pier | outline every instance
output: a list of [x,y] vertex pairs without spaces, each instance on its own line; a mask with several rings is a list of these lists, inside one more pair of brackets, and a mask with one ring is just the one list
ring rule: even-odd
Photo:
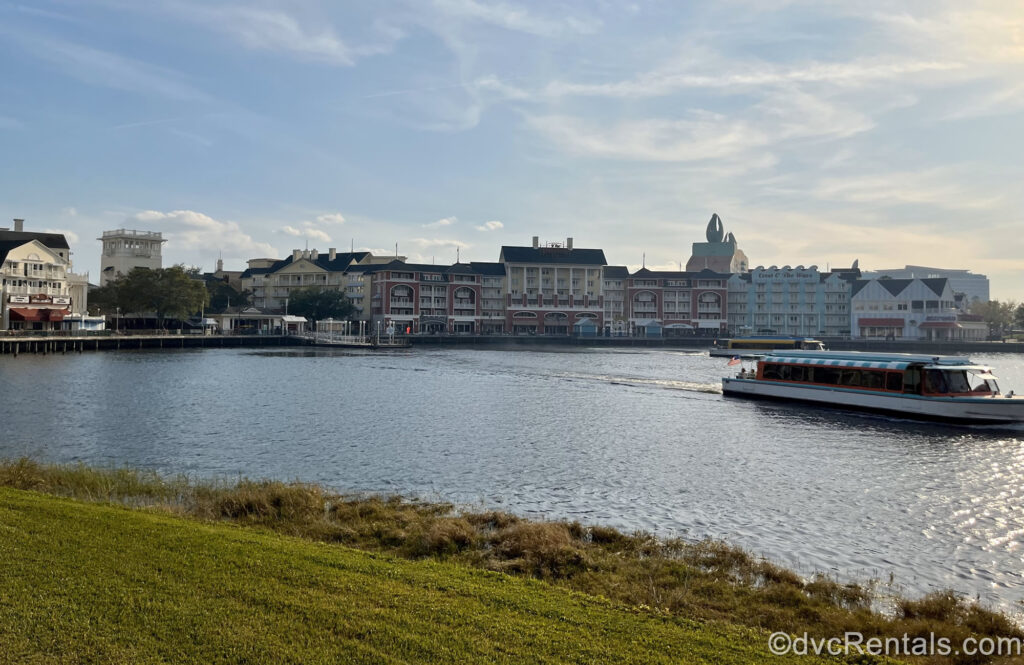
[[161,349],[258,347],[295,345],[300,342],[290,335],[195,335],[158,334],[146,335],[19,336],[0,337],[0,355],[17,356],[24,353],[45,355],[54,354],[80,353],[90,351]]

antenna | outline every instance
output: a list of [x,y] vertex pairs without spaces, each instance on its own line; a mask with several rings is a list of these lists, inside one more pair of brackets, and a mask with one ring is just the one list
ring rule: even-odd
[[350,253],[354,253],[354,239],[353,237],[350,241]]
[[646,268],[646,254],[645,251],[642,255],[642,268]]
[[457,259],[456,264],[460,263],[460,249],[457,245],[456,250],[457,248]]
[[395,253],[396,259],[398,256],[398,244],[396,241],[395,246]]

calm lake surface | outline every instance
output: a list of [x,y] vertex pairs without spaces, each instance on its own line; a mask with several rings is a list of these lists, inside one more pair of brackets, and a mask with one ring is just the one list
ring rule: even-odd
[[[205,477],[242,475],[318,482],[343,490],[386,492],[502,508],[522,514],[565,518],[693,538],[720,537],[805,572],[824,571],[856,578],[891,576],[911,594],[950,587],[1015,612],[1024,598],[1024,429],[947,427],[869,416],[723,398],[718,390],[727,360],[673,350],[416,350],[384,353],[290,350],[217,350],[0,357],[0,399],[4,413],[0,456],[144,467]],[[973,358],[996,367],[1003,389],[1024,391],[1024,356],[1000,354]]]

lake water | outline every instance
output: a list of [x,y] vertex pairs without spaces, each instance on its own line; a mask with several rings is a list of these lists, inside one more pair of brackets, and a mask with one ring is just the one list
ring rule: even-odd
[[[144,467],[205,477],[242,475],[318,482],[343,490],[398,493],[673,535],[722,538],[805,572],[825,571],[855,578],[891,576],[911,594],[950,587],[1012,611],[1024,597],[1024,429],[941,426],[794,406],[723,398],[719,390],[726,360],[679,350],[547,350],[414,350],[384,353],[292,350],[214,350],[0,357],[0,396],[4,417],[0,456]],[[974,359],[996,366],[1004,390],[1024,391],[1024,356],[1001,354]]]

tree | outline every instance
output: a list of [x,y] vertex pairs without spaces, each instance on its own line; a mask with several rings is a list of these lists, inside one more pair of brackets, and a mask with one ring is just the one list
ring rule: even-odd
[[1016,301],[1004,301],[992,300],[987,302],[976,302],[971,307],[971,313],[981,315],[987,324],[991,335],[1002,337],[1007,331],[1013,327],[1017,313],[1021,309]]
[[248,291],[238,291],[223,280],[217,279],[211,279],[206,282],[206,286],[209,296],[209,304],[208,311],[215,312],[225,312],[229,306],[237,306],[248,305],[252,294]]
[[314,286],[295,290],[289,295],[288,304],[288,313],[305,317],[315,322],[328,318],[337,319],[345,319],[351,316],[354,311],[354,307],[349,299],[341,291]]
[[137,268],[91,293],[90,300],[101,310],[111,314],[118,307],[122,313],[153,314],[159,327],[164,327],[166,319],[185,319],[200,312],[209,302],[209,295],[203,282],[194,277],[194,273],[180,264],[167,268],[155,269]]

